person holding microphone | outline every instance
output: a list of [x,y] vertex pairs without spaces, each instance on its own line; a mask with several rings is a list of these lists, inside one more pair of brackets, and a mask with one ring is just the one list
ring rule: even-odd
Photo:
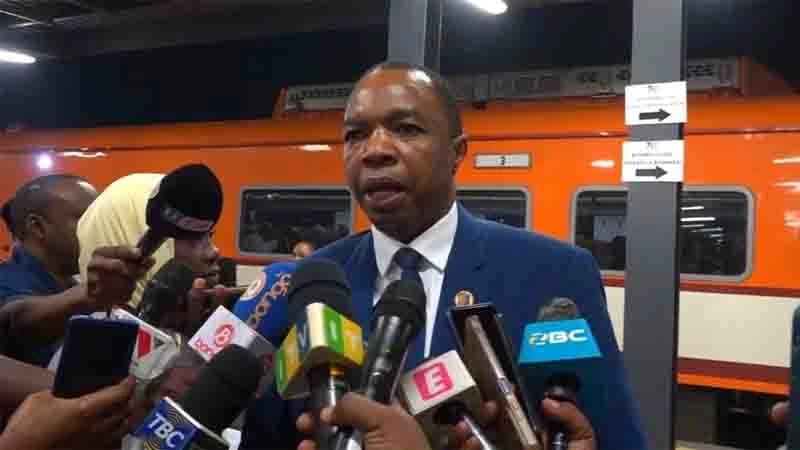
[[[370,400],[359,394],[351,392],[344,395],[334,408],[326,408],[321,415],[322,421],[329,425],[350,426],[363,432],[364,440],[364,450],[430,450],[431,448],[422,429],[410,415],[398,405],[387,406]],[[564,425],[569,434],[569,450],[596,450],[597,446],[594,431],[585,416],[573,404],[548,400],[542,401],[542,412],[550,419]],[[479,450],[480,446],[476,439],[470,436],[466,427],[457,427],[454,442],[461,442],[460,449],[467,450]],[[298,428],[302,430],[313,430],[311,415],[303,415],[298,420]],[[316,444],[310,440],[300,442],[298,450],[317,450]]]

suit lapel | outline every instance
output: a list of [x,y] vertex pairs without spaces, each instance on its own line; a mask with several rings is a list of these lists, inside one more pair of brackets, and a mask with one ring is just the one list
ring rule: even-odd
[[481,222],[464,209],[461,205],[458,205],[458,225],[453,245],[449,255],[438,305],[430,356],[433,357],[450,350],[457,348],[455,337],[449,323],[448,312],[454,305],[454,298],[459,291],[467,291],[474,295],[476,302],[489,302],[489,281],[485,275],[481,273],[485,266],[485,243]]
[[361,324],[365,340],[368,336],[370,331],[368,326],[373,308],[375,285],[378,273],[374,250],[372,234],[368,232],[363,235],[346,264],[345,271],[349,276],[351,287],[354,311],[356,322]]

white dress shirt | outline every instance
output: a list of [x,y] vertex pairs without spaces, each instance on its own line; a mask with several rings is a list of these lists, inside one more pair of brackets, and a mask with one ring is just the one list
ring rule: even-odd
[[401,275],[401,269],[393,260],[395,254],[400,248],[409,247],[417,251],[423,258],[419,271],[427,298],[426,309],[426,321],[424,355],[425,359],[429,356],[434,327],[438,309],[445,270],[455,237],[458,221],[457,207],[455,201],[446,215],[406,246],[372,226],[372,233],[378,273],[374,303],[377,303],[386,287],[393,281],[400,279]]

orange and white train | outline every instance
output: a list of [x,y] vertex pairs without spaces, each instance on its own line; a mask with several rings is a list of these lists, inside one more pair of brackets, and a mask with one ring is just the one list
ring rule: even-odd
[[[717,390],[783,395],[787,393],[790,325],[793,308],[800,304],[800,265],[794,261],[800,254],[800,95],[764,68],[746,59],[690,61],[688,83],[690,91],[686,138],[685,189],[681,222],[682,244],[679,346],[679,383]],[[368,221],[349,196],[341,168],[341,110],[350,85],[292,87],[283,91],[273,117],[263,120],[24,132],[0,134],[0,195],[7,198],[19,184],[34,176],[56,171],[82,174],[100,188],[130,172],[165,171],[188,162],[202,162],[211,166],[224,183],[224,212],[215,237],[223,253],[239,262],[239,283],[247,282],[253,268],[288,250],[289,242],[305,230],[336,236],[364,229]],[[469,155],[457,176],[461,201],[470,209],[486,217],[530,229],[590,248],[603,269],[609,308],[619,340],[648,338],[624,335],[624,283],[625,185],[621,183],[621,150],[627,134],[622,93],[628,77],[626,67],[597,67],[464,77],[452,80],[462,99],[465,126],[469,136]]]

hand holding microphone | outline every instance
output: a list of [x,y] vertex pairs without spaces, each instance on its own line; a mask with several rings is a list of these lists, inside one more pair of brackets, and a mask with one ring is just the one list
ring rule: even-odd
[[95,249],[87,266],[86,292],[88,300],[87,307],[92,311],[102,310],[112,306],[126,303],[130,298],[135,288],[136,281],[145,275],[155,262],[152,258],[144,257],[139,249],[122,246],[100,247]]
[[[352,392],[344,395],[333,408],[327,408],[322,411],[320,418],[323,424],[357,429],[363,438],[363,450],[431,450],[425,435],[415,420],[403,408],[396,404],[392,405],[382,404]],[[306,440],[301,443],[297,450],[318,450],[315,442]]]
[[10,419],[0,438],[0,450],[20,449],[36,450],[103,449],[118,449],[122,437],[130,431],[128,403],[133,393],[134,381],[129,378],[116,385],[79,398],[69,399],[57,398],[48,390],[37,393],[28,397]]

